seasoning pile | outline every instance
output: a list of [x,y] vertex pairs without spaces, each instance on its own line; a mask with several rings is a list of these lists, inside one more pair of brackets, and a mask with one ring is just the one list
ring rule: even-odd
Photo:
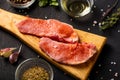
[[49,63],[48,64],[45,60],[38,58],[30,58],[24,61],[20,64],[19,65],[16,70],[15,75],[15,80],[53,80],[53,76],[54,76],[52,68]]
[[43,68],[38,66],[33,66],[35,67],[32,67],[27,70],[23,73],[22,78],[21,80],[50,80],[49,77],[49,75],[47,71]]

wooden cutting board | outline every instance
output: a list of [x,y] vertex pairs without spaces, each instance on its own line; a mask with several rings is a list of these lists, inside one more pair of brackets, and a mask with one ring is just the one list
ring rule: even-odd
[[36,36],[27,35],[20,33],[15,25],[15,23],[25,19],[27,17],[16,14],[0,9],[0,27],[1,27],[7,30],[12,33],[16,36],[21,40],[23,41],[29,46],[33,49],[39,54],[50,62],[52,63],[64,71],[68,73],[74,77],[80,80],[87,80],[87,78],[90,72],[98,57],[102,49],[102,48],[106,41],[106,38],[101,36],[90,33],[83,31],[75,29],[79,36],[81,41],[90,42],[94,43],[97,47],[98,51],[96,55],[94,55],[91,59],[86,62],[86,63],[74,66],[71,66],[58,63],[54,61],[50,58],[44,53],[40,50],[39,45],[39,38],[35,37]]

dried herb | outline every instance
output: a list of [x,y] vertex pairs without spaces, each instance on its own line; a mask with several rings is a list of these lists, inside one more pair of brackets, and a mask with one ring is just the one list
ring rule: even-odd
[[116,12],[115,12],[109,17],[103,21],[101,22],[100,29],[104,30],[110,28],[111,26],[112,28],[114,24],[116,24],[120,17],[120,8],[118,8]]

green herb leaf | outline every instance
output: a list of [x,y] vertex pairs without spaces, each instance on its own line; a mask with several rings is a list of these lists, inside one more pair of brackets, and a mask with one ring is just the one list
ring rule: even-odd
[[39,6],[42,7],[46,6],[49,2],[49,0],[39,0]]
[[58,2],[54,1],[52,1],[52,3],[51,1],[49,5],[54,6],[58,6],[59,5]]
[[39,0],[39,6],[42,7],[49,5],[52,6],[58,6],[59,4],[57,0]]

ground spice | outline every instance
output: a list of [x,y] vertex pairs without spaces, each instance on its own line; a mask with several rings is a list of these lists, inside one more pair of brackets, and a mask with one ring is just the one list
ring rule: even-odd
[[43,68],[38,66],[33,66],[35,67],[30,68],[24,72],[21,80],[49,80],[49,75],[47,71]]

